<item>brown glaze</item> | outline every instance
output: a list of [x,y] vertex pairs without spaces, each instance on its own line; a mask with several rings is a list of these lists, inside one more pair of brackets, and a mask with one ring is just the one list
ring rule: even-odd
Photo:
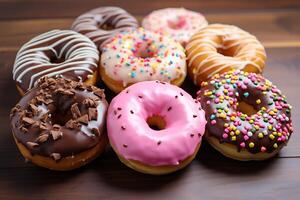
[[[252,153],[265,152],[272,152],[287,143],[293,131],[291,116],[291,106],[287,104],[285,96],[281,94],[281,91],[269,81],[261,76],[254,73],[250,73],[239,71],[231,71],[220,75],[216,75],[208,82],[203,82],[201,90],[198,93],[198,98],[201,102],[203,108],[206,112],[206,118],[208,122],[207,127],[207,134],[218,139],[222,143],[228,143],[236,145],[239,152],[243,147]],[[251,115],[242,112],[237,109],[240,102],[244,102],[252,106],[257,112]]]
[[108,41],[111,38],[118,33],[125,30],[134,29],[138,28],[138,23],[135,17],[131,15],[126,11],[121,8],[117,7],[113,7],[107,6],[109,7],[100,7],[89,11],[83,14],[76,18],[72,25],[71,29],[84,35],[88,37],[96,44],[98,48],[102,49],[102,48]]
[[89,80],[97,72],[99,59],[99,53],[94,43],[88,38],[80,34],[70,30],[53,30],[37,36],[33,38],[22,46],[18,52],[15,61],[13,69],[13,78],[19,88],[21,88],[24,93],[28,90],[34,87],[34,86],[40,78],[44,76],[53,77],[60,75],[68,79],[85,82]]
[[92,86],[86,86],[80,83],[60,78],[50,78],[44,77],[39,81],[37,86],[28,92],[11,111],[11,125],[12,131],[17,141],[26,146],[31,153],[51,157],[55,160],[59,160],[63,157],[74,155],[91,148],[98,144],[100,140],[104,138],[105,134],[105,117],[108,105],[105,99],[105,96],[102,90]]

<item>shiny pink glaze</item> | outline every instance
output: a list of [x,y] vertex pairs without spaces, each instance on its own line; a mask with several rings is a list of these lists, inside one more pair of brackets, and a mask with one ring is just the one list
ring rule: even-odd
[[[139,161],[147,165],[155,166],[172,165],[178,165],[180,161],[184,160],[193,154],[201,140],[204,133],[206,121],[204,113],[199,102],[195,101],[190,95],[180,88],[169,84],[156,81],[147,81],[134,84],[123,91],[113,99],[108,110],[107,125],[109,139],[111,144],[119,155],[127,159]],[[165,119],[166,125],[165,129],[156,131],[150,128],[146,122],[147,118],[157,114]]]

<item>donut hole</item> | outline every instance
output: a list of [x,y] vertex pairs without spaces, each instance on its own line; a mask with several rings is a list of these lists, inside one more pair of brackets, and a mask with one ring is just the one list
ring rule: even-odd
[[217,49],[217,53],[221,54],[221,55],[230,57],[234,57],[234,52],[232,50],[220,47],[218,48]]
[[150,58],[155,57],[157,51],[153,47],[151,48],[149,44],[145,44],[145,45],[138,48],[137,47],[137,51],[134,53],[136,57],[144,59],[146,59]]
[[243,114],[247,114],[249,116],[256,114],[258,111],[254,106],[244,101],[240,101],[238,104],[237,109],[237,111],[239,111],[243,113]]
[[168,27],[175,30],[181,29],[185,26],[186,22],[185,18],[181,16],[177,17],[177,18],[172,20],[168,20]]
[[99,23],[97,24],[98,28],[103,30],[107,30],[107,31],[115,29],[115,27],[112,23],[106,22],[108,23]]
[[65,62],[65,58],[63,57],[59,58],[55,56],[51,57],[50,58],[50,63],[57,64]]
[[166,122],[163,117],[158,115],[153,115],[155,116],[148,117],[146,121],[149,127],[152,129],[157,131],[162,130],[166,127]]

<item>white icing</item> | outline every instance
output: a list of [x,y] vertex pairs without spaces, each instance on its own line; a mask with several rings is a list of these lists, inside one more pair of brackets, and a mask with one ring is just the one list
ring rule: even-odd
[[[149,80],[157,80],[169,82],[186,75],[186,58],[184,50],[180,44],[167,37],[141,29],[124,33],[115,36],[113,40],[104,47],[101,57],[101,65],[104,69],[107,75],[114,80],[122,82],[124,87],[129,83],[132,83]],[[152,57],[144,58],[140,57],[133,51],[137,51],[141,54],[147,54],[147,50],[152,50],[156,54]],[[139,48],[135,48],[137,44],[141,44]],[[150,40],[151,45],[146,47]],[[161,63],[157,60],[161,60]]]

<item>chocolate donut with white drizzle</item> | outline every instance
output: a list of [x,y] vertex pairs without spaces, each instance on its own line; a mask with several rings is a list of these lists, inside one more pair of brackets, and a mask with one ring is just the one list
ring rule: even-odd
[[131,15],[127,12],[121,8],[117,7],[100,7],[95,9],[94,9],[84,13],[78,17],[76,19],[73,23],[71,29],[84,35],[90,38],[97,46],[100,50],[106,42],[116,34],[129,29],[135,29],[138,27],[138,23],[136,19]]
[[90,85],[94,85],[97,79],[97,71],[99,60],[99,53],[94,43],[88,38],[80,34],[70,30],[53,30],[35,37],[21,47],[17,54],[13,69],[13,79],[15,80],[17,87],[21,94],[23,94],[34,86],[40,78],[44,76],[53,77],[58,75],[76,81],[80,81]]

